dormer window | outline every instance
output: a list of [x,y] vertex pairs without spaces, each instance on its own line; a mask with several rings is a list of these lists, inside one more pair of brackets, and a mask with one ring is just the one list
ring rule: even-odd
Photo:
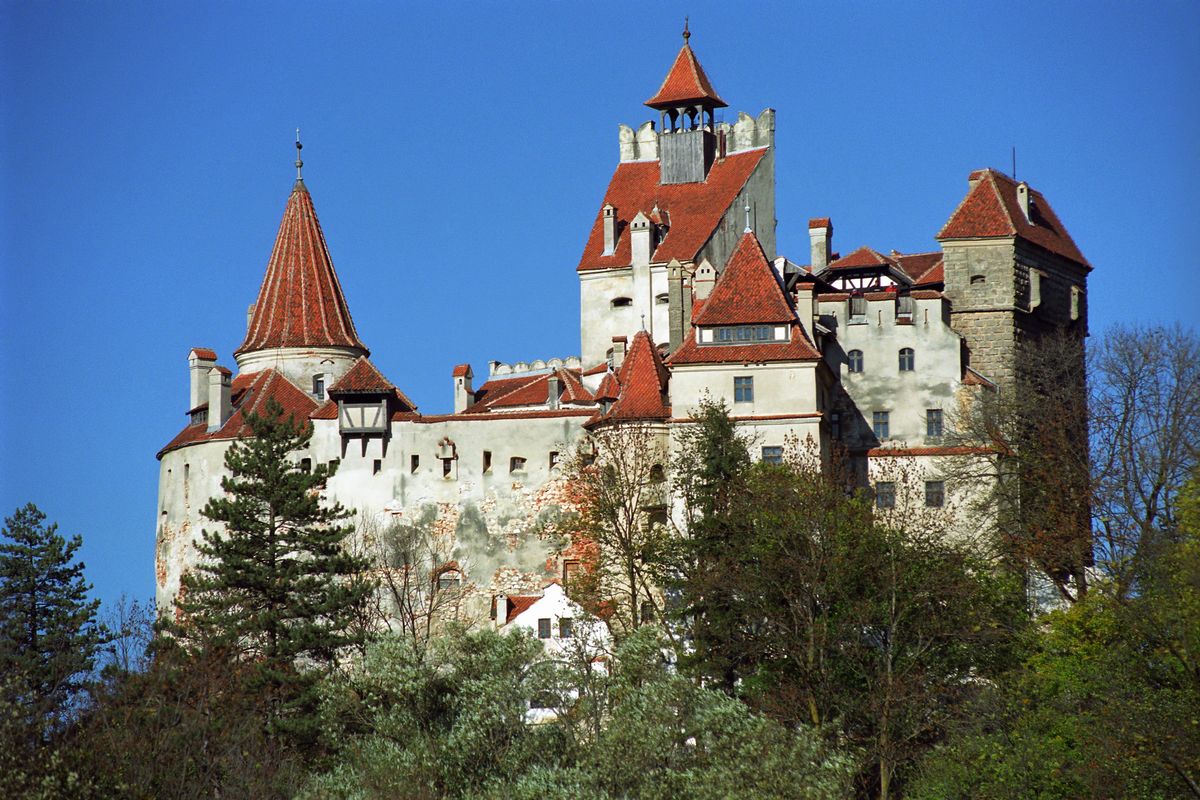
[[627,307],[632,306],[632,299],[628,297],[616,297],[611,302],[611,307],[614,308]]
[[711,339],[701,336],[702,344],[732,345],[780,341],[786,341],[786,327],[782,326],[760,325],[739,325],[737,326],[722,326],[711,329]]

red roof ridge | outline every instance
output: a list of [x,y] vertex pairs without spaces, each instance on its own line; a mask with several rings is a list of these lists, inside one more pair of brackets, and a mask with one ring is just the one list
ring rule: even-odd
[[357,335],[309,192],[301,181],[297,181],[287,201],[281,223],[243,342],[234,354],[286,347],[344,347],[370,354]]

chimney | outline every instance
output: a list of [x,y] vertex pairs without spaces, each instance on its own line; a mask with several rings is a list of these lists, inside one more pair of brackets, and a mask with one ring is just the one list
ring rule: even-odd
[[1026,220],[1031,223],[1033,222],[1031,214],[1032,203],[1028,184],[1022,181],[1017,186],[1017,198],[1018,204]]
[[[696,300],[706,300],[711,292],[717,277],[715,270],[706,257],[701,262],[694,275],[694,295]],[[691,322],[691,309],[689,308],[686,313],[687,322]]]
[[604,247],[602,255],[609,256],[615,254],[615,249],[617,237],[617,224],[616,209],[610,204],[606,203],[603,207],[603,225]]
[[562,388],[561,381],[557,373],[551,373],[548,377],[547,383],[548,387],[547,395],[547,407],[552,410],[558,410],[560,403],[560,396]]
[[473,373],[470,364],[460,364],[453,369],[454,395],[454,413],[462,413],[474,402],[474,396],[472,386]]
[[189,405],[188,410],[194,409],[207,401],[208,397],[208,373],[216,364],[216,355],[213,350],[206,348],[193,348],[189,353],[188,359],[190,383]]
[[691,318],[691,290],[688,284],[684,269],[677,259],[672,259],[668,266],[668,285],[669,349],[673,353],[681,344]]
[[626,336],[616,336],[612,338],[613,345],[612,350],[612,363],[611,367],[614,372],[619,371],[623,363],[626,351],[628,339]]
[[811,250],[811,269],[815,273],[825,269],[831,261],[832,237],[832,225],[829,218],[814,218],[809,221],[809,230]]
[[231,373],[229,369],[219,366],[215,366],[208,372],[208,432],[219,430],[231,416]]
[[806,330],[812,335],[815,316],[815,310],[813,284],[803,280],[798,280],[794,286],[797,316],[803,324]]
[[499,594],[494,597],[494,604],[495,624],[496,628],[502,627],[506,624],[507,612],[507,596],[503,594]]
[[653,250],[653,236],[652,227],[649,219],[643,212],[639,211],[630,224],[632,265],[636,266],[649,265]]

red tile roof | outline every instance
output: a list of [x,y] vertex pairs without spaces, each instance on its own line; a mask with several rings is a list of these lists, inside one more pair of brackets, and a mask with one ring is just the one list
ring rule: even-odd
[[669,110],[679,106],[696,104],[701,102],[714,107],[726,107],[727,105],[716,92],[690,46],[685,42],[656,94],[644,103],[649,107]]
[[199,359],[216,361],[217,355],[214,350],[207,348],[192,348],[189,352],[189,356],[193,355]]
[[587,423],[592,424],[604,421],[656,420],[670,418],[670,409],[666,402],[669,373],[664,364],[661,355],[647,331],[639,331],[634,337],[616,379],[619,386],[619,395],[607,414],[598,415]]
[[453,367],[452,377],[463,377],[471,373],[471,364],[460,364]]
[[273,397],[284,407],[285,416],[291,414],[296,420],[306,420],[316,408],[317,402],[277,371],[271,368],[257,372],[239,375],[232,381],[231,396],[234,412],[226,423],[219,429],[210,433],[205,424],[188,425],[178,434],[157,454],[160,459],[166,452],[183,446],[200,442],[249,437],[252,431],[244,419],[247,413],[263,413],[267,399]]
[[244,341],[235,354],[282,347],[349,347],[367,354],[367,349],[358,338],[344,297],[310,196],[302,181],[297,181],[287,202],[282,221]]
[[[922,283],[920,279],[932,270],[941,266],[942,258],[942,253],[938,251],[924,253],[904,255],[893,251],[891,258],[907,276],[917,283]],[[935,282],[941,282],[940,278]]]
[[568,405],[593,405],[593,395],[583,385],[577,370],[558,368],[550,372],[506,378],[490,379],[475,392],[475,402],[462,413],[475,414],[515,407],[546,405],[549,395],[548,381],[552,374],[559,378],[561,391],[559,399],[560,403]]
[[540,596],[506,596],[507,604],[505,619],[505,624],[511,623],[515,618],[528,609],[535,603],[543,597]]
[[670,214],[671,226],[668,233],[659,243],[652,256],[654,262],[667,262],[673,258],[683,261],[692,261],[714,233],[722,218],[766,153],[765,147],[733,154],[715,162],[704,182],[661,185],[658,161],[620,163],[614,173],[601,205],[610,204],[616,209],[618,238],[613,255],[604,256],[603,213],[598,211],[577,270],[582,271],[626,267],[632,264],[629,223],[641,210],[648,214],[655,204]]
[[885,266],[896,266],[895,261],[867,246],[863,246],[845,256],[833,261],[827,267],[831,269],[840,269]]
[[813,218],[809,220],[809,229],[821,229],[819,228],[832,229],[832,226],[830,218]]
[[937,236],[937,240],[1007,237],[1016,236],[1089,268],[1090,264],[1084,257],[1044,197],[1030,187],[1032,223],[1021,210],[1017,198],[1017,182],[997,170],[985,169],[971,173],[973,185]]
[[620,391],[620,386],[614,373],[610,369],[606,373],[595,394],[595,398],[599,401],[604,400],[615,400],[619,397]]
[[693,324],[702,326],[792,322],[795,318],[795,314],[773,268],[768,261],[755,235],[749,232],[743,235],[700,312],[693,317]]
[[395,410],[411,412],[416,410],[416,405],[400,390],[387,380],[364,355],[355,361],[351,369],[326,390],[330,395],[351,394],[391,394],[395,399]]
[[707,363],[766,363],[770,362],[820,360],[820,354],[809,340],[798,323],[793,323],[790,341],[777,343],[758,343],[743,345],[697,345],[694,335],[687,336],[682,344],[666,361],[671,366]]

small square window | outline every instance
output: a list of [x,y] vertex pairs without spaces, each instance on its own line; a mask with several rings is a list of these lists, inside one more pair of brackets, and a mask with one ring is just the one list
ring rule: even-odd
[[850,301],[850,311],[851,321],[858,322],[865,321],[867,310],[867,302],[865,297],[861,295],[854,295]]
[[382,468],[382,459],[373,459],[372,474],[376,475],[380,473]]
[[551,618],[538,618],[538,638],[545,639],[551,638]]
[[770,464],[783,464],[783,450],[782,446],[762,446],[762,462]]
[[881,509],[888,508],[893,508],[895,505],[895,484],[892,482],[876,482],[875,499],[876,507]]
[[415,475],[419,469],[420,459],[419,455],[413,454],[410,458],[410,472]]
[[573,622],[572,618],[564,618],[559,619],[559,637],[563,639],[571,638],[573,631]]
[[753,385],[753,376],[738,376],[734,378],[734,402],[753,402],[754,398]]
[[928,507],[942,507],[944,504],[944,481],[925,481],[925,505]]
[[525,470],[526,458],[514,456],[510,458],[510,472],[516,472]]
[[325,399],[325,382],[323,374],[317,374],[313,376],[312,383],[312,394],[317,399]]
[[940,438],[943,434],[943,413],[941,409],[927,409],[927,437],[934,438]]
[[[311,458],[303,458],[300,462],[300,471],[307,474],[312,472],[312,462]],[[185,481],[188,471],[188,465],[185,465]]]
[[875,411],[873,414],[873,431],[875,438],[882,442],[889,438],[890,416],[888,411]]
[[451,568],[439,574],[437,581],[437,587],[439,591],[455,589],[459,588],[461,584],[461,577],[459,573]]
[[666,527],[668,523],[668,514],[666,508],[662,507],[658,507],[647,510],[647,522],[652,527]]
[[552,469],[559,464],[559,451],[549,451],[549,467]]
[[452,476],[453,468],[453,458],[445,458],[441,459],[442,464],[442,472],[443,478],[448,478]]
[[484,450],[482,456],[482,471],[486,473],[490,472],[492,467],[492,451]]

